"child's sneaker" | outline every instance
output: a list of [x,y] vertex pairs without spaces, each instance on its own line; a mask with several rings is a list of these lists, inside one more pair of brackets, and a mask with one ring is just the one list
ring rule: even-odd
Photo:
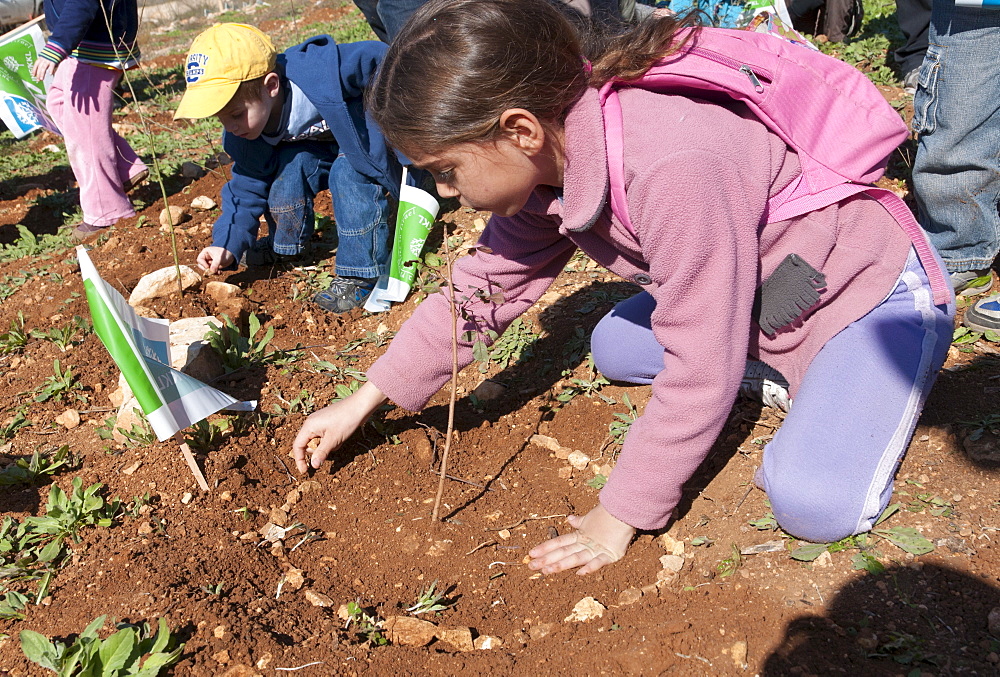
[[971,307],[966,310],[963,321],[965,326],[976,331],[984,332],[989,331],[1000,332],[1000,294],[995,294],[979,300]]
[[355,308],[363,306],[374,287],[378,278],[369,279],[350,277],[338,277],[333,279],[326,291],[317,293],[312,299],[315,303],[326,310],[338,314],[347,312]]
[[992,285],[992,271],[988,267],[987,269],[964,271],[950,273],[950,278],[954,291],[957,296],[972,296],[989,291]]
[[781,373],[765,363],[757,360],[747,360],[744,376],[739,389],[739,395],[760,402],[765,406],[779,409],[785,412],[789,411],[792,402],[788,390],[788,383]]

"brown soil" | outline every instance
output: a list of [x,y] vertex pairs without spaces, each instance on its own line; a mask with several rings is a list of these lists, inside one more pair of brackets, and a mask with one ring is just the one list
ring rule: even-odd
[[[564,515],[590,509],[598,492],[587,483],[611,460],[608,429],[626,394],[641,410],[650,388],[606,386],[600,393],[615,402],[579,395],[560,408],[554,396],[569,384],[564,369],[583,379],[586,365],[567,356],[577,328],[588,332],[612,303],[635,289],[584,259],[575,261],[527,317],[540,338],[522,362],[483,374],[471,367],[460,374],[455,443],[446,484],[442,524],[429,523],[437,479],[431,469],[447,423],[447,391],[419,415],[395,409],[363,429],[312,477],[296,477],[287,453],[304,414],[249,417],[220,443],[196,455],[212,488],[200,493],[174,442],[123,448],[98,438],[119,372],[94,334],[64,352],[48,341],[32,337],[24,353],[0,357],[0,411],[6,419],[42,384],[56,358],[77,373],[88,403],[32,403],[25,427],[3,448],[4,463],[67,443],[81,465],[54,478],[65,489],[76,475],[127,501],[148,492],[153,500],[143,515],[119,517],[111,528],[87,529],[69,564],[55,576],[47,598],[21,621],[0,621],[0,675],[44,675],[21,654],[16,633],[27,628],[61,639],[79,632],[97,615],[134,623],[165,616],[186,647],[173,675],[289,675],[276,669],[312,665],[291,674],[844,674],[905,675],[997,674],[1000,638],[989,635],[987,615],[1000,605],[1000,513],[996,468],[970,461],[963,447],[969,421],[994,413],[1000,365],[987,345],[952,351],[897,476],[895,502],[914,507],[892,516],[886,526],[914,526],[937,545],[932,553],[916,558],[882,540],[877,548],[886,573],[874,575],[852,569],[853,548],[810,563],[794,561],[786,551],[741,556],[734,572],[721,564],[734,550],[782,537],[748,523],[770,511],[750,478],[780,417],[741,400],[709,458],[689,484],[669,536],[683,543],[683,567],[675,577],[662,574],[663,541],[657,534],[641,534],[621,561],[590,576],[534,574],[523,563],[527,549],[565,527]],[[281,268],[222,276],[245,289],[252,310],[276,331],[271,347],[314,346],[295,364],[244,369],[214,383],[235,397],[260,399],[259,410],[268,414],[305,389],[320,406],[334,398],[336,381],[308,366],[318,358],[363,371],[383,350],[373,340],[345,350],[350,342],[395,332],[417,304],[414,298],[381,315],[330,316],[301,299],[306,273]],[[427,621],[501,639],[501,648],[463,652],[440,639],[420,648],[366,643],[337,615],[339,605],[354,601],[381,618],[400,615],[433,580],[453,604]],[[163,205],[153,186],[143,186],[145,228],[122,222],[90,254],[104,278],[127,295],[142,275],[171,264],[169,238],[154,225]],[[0,306],[0,328],[6,329],[21,311],[29,328],[61,327],[75,315],[89,316],[77,267],[68,250],[49,257],[45,273],[35,275]],[[52,176],[5,186],[0,205],[0,243],[15,239],[14,223],[51,233],[52,216],[28,200],[70,188],[74,179],[64,167]],[[0,510],[18,519],[44,511],[47,486],[0,490]],[[181,262],[191,264],[210,240],[211,211],[181,225],[176,239]],[[170,319],[219,312],[216,302],[198,288],[152,307]],[[274,548],[257,533],[288,500],[288,523],[300,522],[318,537],[302,542],[301,530]],[[598,459],[587,469],[575,470],[552,452],[528,441],[537,432]],[[218,169],[171,195],[175,204],[203,194],[217,199],[226,174]],[[482,214],[452,207],[441,219],[470,243]],[[586,622],[564,621],[578,601],[590,595],[607,607],[603,617]],[[467,396],[487,375],[506,386],[502,396],[477,408]],[[82,410],[83,425],[68,430],[53,420],[70,406]],[[916,496],[939,497],[953,509],[935,517]],[[305,591],[326,594],[333,606],[314,606]],[[21,271],[29,261],[0,265],[0,277]],[[303,571],[303,587],[293,586],[294,568]],[[440,223],[431,240],[441,244]]]

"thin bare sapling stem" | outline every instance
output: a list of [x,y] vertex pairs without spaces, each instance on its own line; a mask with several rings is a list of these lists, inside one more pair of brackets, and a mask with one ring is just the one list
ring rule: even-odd
[[447,224],[442,222],[445,253],[449,301],[452,322],[451,335],[452,359],[452,369],[446,438],[441,460],[439,482],[431,519],[432,524],[438,524],[447,470],[447,462],[453,438],[454,422],[457,393],[458,353],[458,314],[454,286],[452,261]]

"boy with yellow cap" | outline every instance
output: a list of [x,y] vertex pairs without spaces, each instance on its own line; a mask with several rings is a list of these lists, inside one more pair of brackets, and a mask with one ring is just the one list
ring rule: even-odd
[[[363,110],[363,92],[384,54],[386,45],[372,41],[339,45],[328,35],[316,36],[279,54],[266,34],[249,25],[228,23],[213,25],[194,40],[185,62],[186,91],[174,115],[174,119],[216,116],[224,127],[223,147],[233,160],[232,178],[222,189],[222,213],[213,226],[213,243],[199,254],[198,263],[211,274],[242,261],[249,265],[268,265],[304,252],[314,228],[313,200],[318,192],[328,187],[331,192],[338,236],[335,280],[313,300],[325,309],[339,314],[363,305],[378,277],[386,270],[391,248],[387,194],[398,200],[402,165]],[[269,227],[268,237],[257,239],[260,217],[264,215]]]

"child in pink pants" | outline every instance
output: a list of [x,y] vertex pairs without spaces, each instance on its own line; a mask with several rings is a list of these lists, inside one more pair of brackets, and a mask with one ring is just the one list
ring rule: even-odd
[[33,68],[33,76],[40,81],[54,72],[49,88],[47,104],[50,115],[64,136],[69,162],[79,186],[83,221],[74,228],[73,238],[81,242],[92,238],[114,224],[121,218],[133,216],[135,212],[125,193],[148,176],[148,169],[127,142],[111,128],[114,90],[126,68],[134,67],[138,62],[139,54],[135,39],[138,24],[136,0],[45,0],[46,20],[52,33]]

